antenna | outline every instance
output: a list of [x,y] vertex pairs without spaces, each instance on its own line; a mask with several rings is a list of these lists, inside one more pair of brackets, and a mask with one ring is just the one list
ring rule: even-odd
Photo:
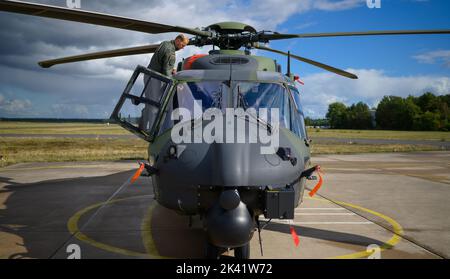
[[291,62],[291,58],[290,51],[288,51],[287,60],[288,58],[287,63],[287,75],[290,79],[291,73],[291,64],[290,66]]

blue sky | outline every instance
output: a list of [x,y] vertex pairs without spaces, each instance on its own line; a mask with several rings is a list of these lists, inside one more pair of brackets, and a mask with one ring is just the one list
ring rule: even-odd
[[[448,50],[450,46],[450,35],[408,35],[406,36],[395,36],[319,38],[278,42],[271,45],[286,50],[290,47],[293,52],[298,51],[306,55],[322,59],[327,63],[341,67],[384,69],[393,75],[438,74],[450,74],[449,67],[445,67],[441,64],[420,64],[412,57],[437,50]],[[366,30],[394,30],[450,28],[450,1],[440,0],[421,1],[401,0],[383,0],[381,9],[370,9],[363,5],[358,8],[341,11],[312,11],[305,14],[292,16],[284,23],[280,25],[279,30],[287,29],[289,32],[302,33],[351,31]],[[304,74],[319,72],[313,67],[303,67],[299,62],[299,67],[304,68]]]
[[[175,34],[151,35],[102,27],[32,17],[0,12],[0,19],[0,76],[0,117],[57,117],[80,118],[107,118],[112,110],[136,64],[147,65],[152,56],[144,55],[85,62],[42,69],[35,64],[41,60],[82,53],[154,43],[173,38]],[[301,87],[306,115],[314,118],[323,117],[330,102],[339,101],[349,104],[362,101],[374,107],[384,95],[406,96],[410,94],[419,95],[428,90],[438,94],[450,94],[450,35],[415,35],[411,36],[383,36],[295,39],[272,42],[270,47],[287,51],[356,73],[361,78],[356,81],[347,79],[299,62],[293,62],[292,70],[301,76],[306,85]],[[205,0],[156,1],[152,0],[81,0],[82,9],[132,17],[174,25],[192,27],[203,26],[222,21],[238,21],[245,22],[259,29],[277,31],[285,33],[301,33],[412,29],[450,29],[450,0],[381,0],[381,9],[368,9],[365,0],[270,0],[262,1],[218,0],[213,2]],[[197,53],[206,53],[209,49],[189,47],[177,54],[177,59]],[[32,2],[65,6],[65,0],[36,0]],[[268,55],[285,65],[286,58],[259,50],[257,55]]]

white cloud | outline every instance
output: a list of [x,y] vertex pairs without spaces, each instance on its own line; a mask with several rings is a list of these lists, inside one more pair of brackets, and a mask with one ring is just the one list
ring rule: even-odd
[[435,50],[437,51],[432,51],[415,56],[413,58],[417,60],[418,62],[423,63],[430,64],[441,63],[445,65],[446,67],[450,67],[450,50]]
[[318,0],[314,2],[314,8],[321,10],[330,11],[338,11],[350,9],[357,7],[358,7],[364,4],[365,5],[366,0],[352,0],[332,1],[326,1]]
[[1,93],[0,95],[0,116],[5,116],[13,114],[17,114],[26,113],[32,108],[32,104],[30,100],[26,99],[6,99]]
[[342,102],[348,105],[361,101],[366,103],[371,107],[377,105],[385,95],[393,95],[405,97],[409,95],[420,95],[426,91],[430,91],[439,95],[446,94],[450,94],[450,78],[445,76],[404,76],[396,77],[388,76],[384,71],[373,69],[348,69],[347,71],[354,73],[360,78],[357,80],[352,80],[341,77],[331,73],[322,73],[310,75],[303,78],[306,85],[302,87],[303,91],[304,108],[307,115],[314,118],[320,117],[324,117],[330,103],[337,102]]

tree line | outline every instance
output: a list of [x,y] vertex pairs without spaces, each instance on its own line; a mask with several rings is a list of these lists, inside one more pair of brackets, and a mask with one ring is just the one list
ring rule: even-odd
[[[330,104],[326,115],[326,119],[330,128],[337,129],[375,129],[398,130],[445,131],[450,131],[450,94],[438,96],[432,93],[428,92],[419,97],[409,96],[405,98],[395,96],[385,96],[378,105],[377,108],[370,109],[368,105],[362,102],[348,106],[342,103],[338,102]],[[309,118],[310,124],[315,122]]]

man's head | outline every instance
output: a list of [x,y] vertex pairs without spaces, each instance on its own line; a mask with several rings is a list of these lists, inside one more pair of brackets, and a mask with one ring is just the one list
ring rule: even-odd
[[184,34],[180,34],[176,37],[175,42],[175,44],[176,50],[180,50],[184,48],[189,42],[189,40]]

